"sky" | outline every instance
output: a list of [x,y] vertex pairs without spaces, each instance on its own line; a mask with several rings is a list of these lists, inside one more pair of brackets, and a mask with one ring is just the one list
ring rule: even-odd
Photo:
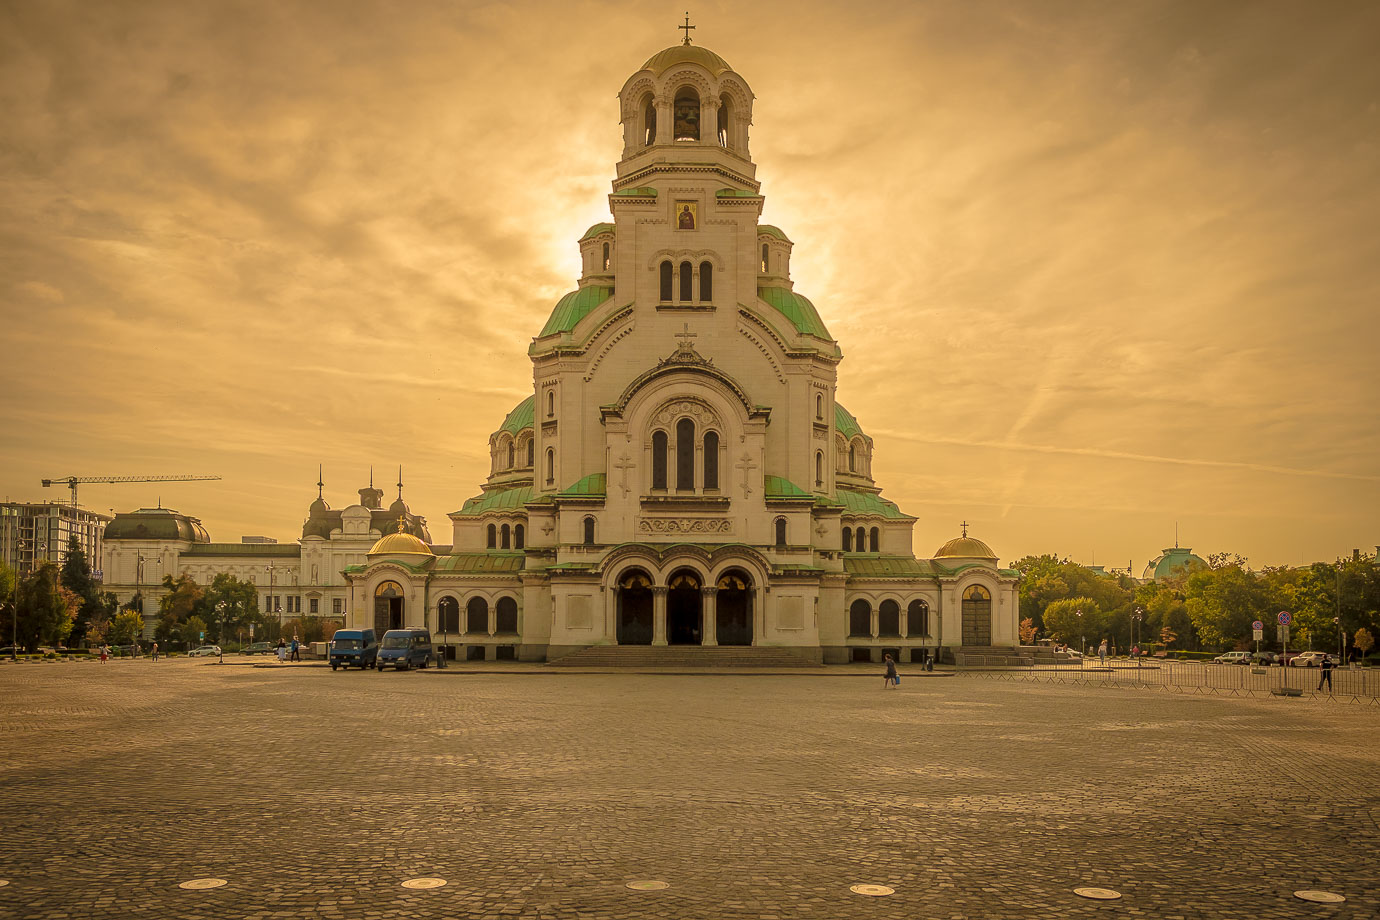
[[[1173,543],[1246,555],[1253,566],[1298,564],[1380,544],[1380,334],[1380,4],[1365,2],[925,2],[836,4],[794,1],[691,6],[694,39],[727,59],[756,93],[751,143],[770,221],[790,234],[795,289],[811,298],[843,350],[838,396],[875,440],[873,472],[885,495],[915,517],[915,550],[927,557],[965,522],[1006,561],[1038,552],[1136,570]],[[607,198],[621,142],[616,91],[647,57],[679,40],[685,5],[654,2],[81,2],[0,0],[0,482],[0,497],[28,501],[68,497],[38,480],[69,475],[220,474],[216,482],[83,486],[81,503],[104,513],[162,504],[201,518],[218,542],[250,534],[296,539],[323,463],[327,501],[343,508],[374,472],[391,496],[401,463],[407,502],[449,543],[447,515],[476,493],[488,470],[487,437],[532,386],[526,346],[579,273],[578,236],[608,215]]]

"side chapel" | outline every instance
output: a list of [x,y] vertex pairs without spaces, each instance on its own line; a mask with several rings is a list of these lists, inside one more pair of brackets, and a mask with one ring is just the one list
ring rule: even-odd
[[873,441],[837,399],[836,380],[842,353],[811,301],[792,289],[792,242],[780,228],[759,223],[764,203],[748,141],[755,97],[746,81],[719,55],[692,43],[687,39],[650,57],[619,92],[623,147],[608,201],[613,220],[594,224],[578,241],[583,269],[577,288],[561,298],[529,348],[534,388],[490,437],[492,470],[480,493],[450,515],[454,545],[436,548],[407,529],[381,537],[362,563],[345,568],[350,626],[427,625],[452,657],[551,660],[604,646],[750,646],[786,649],[814,663],[879,659],[887,649],[904,662],[951,656],[960,647],[1014,647],[1018,640],[1017,574],[999,567],[996,553],[965,530],[929,558],[916,558],[912,545],[914,518],[883,497],[872,476]]

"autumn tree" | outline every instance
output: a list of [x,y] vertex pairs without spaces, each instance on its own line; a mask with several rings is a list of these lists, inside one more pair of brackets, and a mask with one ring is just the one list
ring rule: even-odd
[[1019,636],[1021,644],[1027,646],[1034,645],[1036,637],[1038,631],[1034,624],[1033,619],[1028,617],[1021,620],[1019,626]]
[[51,561],[44,561],[29,576],[20,581],[16,597],[18,642],[31,654],[41,644],[57,645],[66,639],[71,632],[76,609],[72,593],[61,590],[58,565]]
[[145,624],[142,616],[137,610],[129,609],[123,609],[114,619],[109,626],[108,637],[110,643],[114,645],[130,645],[143,635]]
[[175,581],[171,575],[164,576],[163,587],[168,591],[159,599],[159,622],[155,632],[155,639],[166,644],[175,636],[181,635],[184,623],[192,616],[200,613],[205,595],[204,589],[186,574],[181,574]]

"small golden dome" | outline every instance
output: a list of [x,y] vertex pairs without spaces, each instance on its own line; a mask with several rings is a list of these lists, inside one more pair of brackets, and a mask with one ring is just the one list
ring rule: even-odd
[[934,558],[954,557],[996,559],[996,555],[986,543],[973,537],[962,536],[948,541],[936,551]]
[[732,67],[720,56],[701,46],[690,44],[681,44],[667,48],[648,59],[642,69],[652,71],[657,77],[677,64],[692,63],[703,67],[716,77],[725,72],[732,71]]
[[426,543],[417,537],[403,531],[384,535],[373,546],[367,555],[414,556],[434,557],[434,553]]

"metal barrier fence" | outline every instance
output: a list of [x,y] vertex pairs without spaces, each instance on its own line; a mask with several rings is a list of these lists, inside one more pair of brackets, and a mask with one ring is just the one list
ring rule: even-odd
[[1100,687],[1163,690],[1176,693],[1249,697],[1301,697],[1380,707],[1380,668],[1332,668],[1328,683],[1319,667],[1251,666],[1188,661],[1146,660],[1110,660],[1105,666],[1094,660],[1059,662],[1044,661],[1014,666],[1010,657],[965,655],[956,673],[997,680],[1060,683]]

